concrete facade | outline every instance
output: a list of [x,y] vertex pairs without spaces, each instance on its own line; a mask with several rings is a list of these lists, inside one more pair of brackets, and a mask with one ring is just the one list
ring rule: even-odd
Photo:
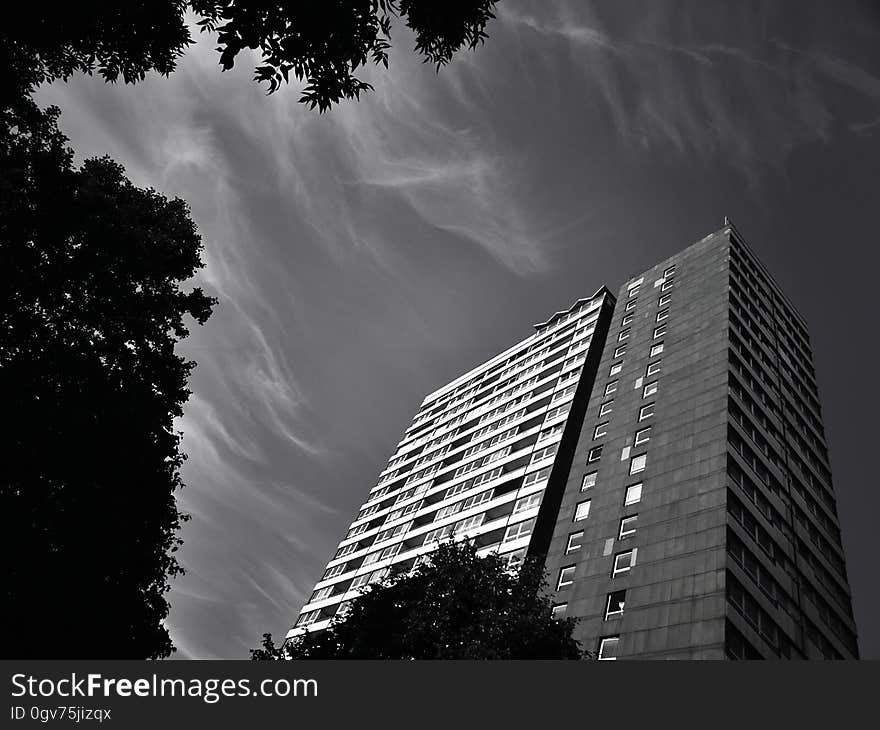
[[430,555],[444,539],[473,539],[479,554],[497,553],[510,568],[519,565],[528,550],[546,555],[559,505],[573,463],[572,459],[614,308],[614,297],[604,288],[535,326],[534,334],[428,395],[351,524],[287,638],[325,628],[365,587],[394,573],[411,571]]
[[[850,658],[858,654],[806,326],[732,226],[726,227],[626,282],[621,288],[548,553],[547,566],[558,614],[579,618],[577,636],[584,647],[607,659]],[[578,504],[591,500],[588,518],[577,519]]]

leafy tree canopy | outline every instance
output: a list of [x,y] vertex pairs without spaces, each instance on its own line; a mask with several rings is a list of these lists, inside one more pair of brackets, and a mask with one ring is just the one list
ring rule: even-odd
[[193,41],[185,20],[187,9],[194,12],[202,29],[217,32],[221,68],[231,69],[238,54],[245,49],[258,50],[262,58],[254,79],[266,83],[270,94],[292,75],[306,84],[300,101],[324,111],[342,99],[353,99],[373,87],[355,76],[356,70],[370,62],[387,66],[393,18],[400,18],[415,34],[415,52],[440,69],[460,48],[475,48],[486,39],[485,26],[492,17],[497,0],[321,0],[317,2],[283,2],[268,0],[128,0],[123,3],[100,0],[82,0],[76,3],[23,3],[5,16],[0,31],[0,69],[9,76],[0,82],[32,89],[42,81],[67,78],[76,71],[91,73],[96,69],[108,81],[136,82],[152,69],[165,76],[173,71],[180,56]]
[[409,573],[402,573],[371,586],[352,602],[342,616],[337,615],[326,630],[308,633],[277,648],[270,634],[264,634],[262,647],[251,651],[252,660],[283,659],[581,659],[587,656],[572,635],[575,619],[554,620],[551,616],[551,605],[540,561],[529,560],[516,572],[507,570],[496,554],[480,558],[471,542],[442,543],[430,559]]
[[175,343],[187,334],[186,315],[204,324],[214,303],[199,289],[184,291],[180,286],[201,267],[201,243],[185,203],[133,185],[110,158],[91,159],[75,169],[64,135],[57,128],[58,109],[41,110],[28,98],[0,110],[0,374],[0,399],[7,417],[6,456],[0,476],[0,532],[2,536],[3,605],[9,629],[4,655],[23,658],[98,657],[137,658],[168,656],[173,647],[162,621],[168,613],[168,580],[182,571],[174,554],[180,541],[176,534],[183,518],[174,501],[183,456],[172,424],[188,395],[186,380],[193,365],[174,353]]

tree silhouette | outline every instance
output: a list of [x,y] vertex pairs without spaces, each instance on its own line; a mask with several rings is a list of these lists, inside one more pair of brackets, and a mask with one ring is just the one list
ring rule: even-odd
[[76,170],[64,136],[57,128],[58,109],[41,110],[28,98],[0,111],[0,394],[7,418],[4,467],[0,479],[0,530],[3,536],[3,602],[7,625],[6,656],[27,658],[164,657],[173,650],[162,621],[168,613],[168,580],[182,571],[174,554],[180,541],[176,533],[183,519],[173,499],[183,459],[172,424],[188,395],[186,380],[193,365],[174,353],[175,342],[187,334],[185,314],[204,324],[214,303],[198,289],[183,291],[179,285],[201,268],[201,243],[185,203],[133,185],[110,158],[90,159]]
[[185,13],[193,11],[203,30],[217,33],[221,67],[228,70],[243,49],[258,50],[263,58],[254,75],[274,93],[291,74],[306,85],[300,100],[321,112],[372,87],[354,75],[369,62],[387,66],[392,24],[397,17],[415,33],[415,51],[439,69],[462,47],[474,48],[485,39],[495,0],[323,0],[317,4],[260,0],[83,0],[77,3],[23,3],[4,16],[0,29],[0,268],[0,396],[10,419],[5,468],[0,481],[0,527],[3,531],[4,603],[12,632],[6,655],[21,657],[164,657],[173,649],[162,622],[168,611],[169,580],[182,571],[174,553],[181,541],[176,534],[184,518],[174,503],[183,456],[172,425],[188,395],[186,379],[194,364],[174,355],[174,343],[186,335],[185,314],[204,324],[214,301],[197,289],[184,293],[179,286],[200,268],[200,240],[184,202],[133,186],[110,158],[90,159],[77,169],[57,124],[58,108],[41,111],[30,98],[40,83],[96,71],[107,81],[138,82],[151,70],[167,76],[193,41]]
[[337,615],[326,630],[308,633],[276,647],[270,633],[264,634],[261,648],[251,651],[251,658],[257,660],[286,659],[581,659],[589,656],[572,636],[575,618],[553,619],[542,566],[538,560],[527,560],[517,572],[508,571],[495,553],[481,558],[472,542],[442,543],[430,559],[409,573],[401,573],[369,587],[350,603],[343,615]]
[[262,60],[255,73],[255,80],[266,83],[271,94],[292,75],[306,84],[300,101],[322,112],[343,99],[354,99],[373,86],[354,76],[357,69],[370,63],[387,67],[393,20],[398,18],[415,33],[415,52],[440,69],[462,48],[474,49],[486,39],[485,26],[494,16],[495,0],[322,0],[318,2],[283,2],[264,0],[132,0],[122,3],[99,0],[83,0],[77,3],[25,3],[4,16],[0,39],[0,86],[34,89],[40,82],[67,78],[75,72],[91,73],[96,70],[108,81],[138,82],[152,69],[165,76],[174,70],[178,59],[193,41],[185,18],[187,10],[193,11],[202,30],[217,32],[221,68],[231,69],[238,54],[245,49],[259,50]]

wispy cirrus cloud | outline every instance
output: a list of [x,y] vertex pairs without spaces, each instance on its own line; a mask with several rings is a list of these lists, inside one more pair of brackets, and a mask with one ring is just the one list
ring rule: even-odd
[[[880,110],[876,76],[827,52],[809,32],[804,34],[799,47],[779,40],[791,13],[769,2],[731,11],[715,1],[673,6],[657,5],[641,7],[638,13],[625,13],[622,8],[594,3],[511,4],[501,9],[504,21],[566,44],[572,59],[583,70],[584,92],[602,101],[618,135],[635,148],[652,148],[680,155],[696,153],[707,159],[724,159],[750,177],[763,168],[781,170],[791,150],[802,144],[827,140],[837,120],[861,131],[873,128],[874,114],[868,120],[840,119],[828,82],[842,84],[859,94],[876,115]],[[852,33],[858,27],[848,15]]]
[[378,459],[358,423],[345,416],[357,403],[376,400],[374,372],[352,373],[350,362],[382,368],[386,351],[431,341],[438,317],[448,324],[451,308],[439,286],[414,286],[424,265],[418,249],[439,236],[479,259],[482,266],[518,276],[548,268],[539,230],[543,225],[521,204],[514,159],[498,146],[491,127],[472,128],[449,120],[445,106],[470,107],[462,77],[475,72],[466,66],[424,84],[424,69],[405,52],[395,62],[394,84],[376,82],[378,93],[320,116],[306,112],[291,89],[268,98],[251,81],[245,58],[231,73],[220,75],[210,37],[201,35],[171,79],[150,78],[134,87],[107,87],[97,79],[80,78],[42,90],[41,101],[63,107],[62,122],[80,156],[108,153],[125,164],[133,181],[187,199],[204,241],[206,266],[195,281],[220,300],[206,327],[196,327],[178,350],[199,364],[190,381],[193,394],[178,425],[187,455],[180,504],[193,517],[184,527],[181,560],[188,574],[174,583],[170,626],[185,656],[213,656],[219,643],[239,657],[260,638],[256,627],[272,628],[292,619],[337,539],[339,487],[349,482],[351,493],[363,494],[374,478],[362,476],[361,461]]

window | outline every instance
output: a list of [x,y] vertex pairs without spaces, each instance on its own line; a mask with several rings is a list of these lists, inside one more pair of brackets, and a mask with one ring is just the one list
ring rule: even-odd
[[337,559],[356,551],[359,547],[359,543],[352,543],[338,549],[334,556],[334,559]]
[[638,299],[636,298],[629,301],[628,301],[625,307],[625,311],[628,311],[634,308],[637,304]]
[[661,307],[666,306],[671,300],[671,294],[664,294],[659,298],[658,302],[658,306]]
[[573,394],[577,386],[573,385],[568,387],[563,390],[556,391],[553,395],[551,402],[555,402]]
[[613,406],[613,400],[604,403],[600,406],[600,410],[598,415],[601,416],[608,414],[612,410]]
[[654,415],[655,403],[652,402],[642,407],[639,412],[638,420],[641,421],[646,419]]
[[351,528],[346,535],[346,539],[356,536],[364,532],[369,529],[369,523],[364,523]]
[[661,368],[661,359],[656,361],[648,364],[646,371],[646,376],[651,376],[656,374],[660,372]]
[[502,543],[506,543],[527,536],[531,533],[534,522],[534,519],[530,519],[507,527],[503,538]]
[[305,613],[300,616],[296,623],[297,627],[307,626],[315,622],[319,617],[321,612],[319,608]]
[[668,318],[669,314],[669,309],[667,308],[658,312],[656,318],[656,322],[660,322]]
[[563,617],[566,611],[568,603],[554,604],[551,611],[551,617],[553,620],[557,620]]
[[628,572],[635,565],[635,549],[616,554],[614,558],[614,563],[612,577]]
[[616,660],[619,643],[619,636],[613,636],[609,637],[605,637],[600,640],[598,655],[598,660]]
[[584,491],[595,486],[597,479],[597,472],[593,471],[584,475],[581,487],[581,491]]
[[607,433],[607,428],[608,422],[604,422],[597,425],[594,430],[593,438],[596,439],[600,438]]
[[[453,532],[454,535],[458,535],[464,532],[475,529],[481,526],[487,516],[485,512],[465,519],[455,524]],[[402,546],[399,544],[393,547],[399,548]]]
[[627,344],[625,343],[619,346],[614,350],[613,357],[619,357],[625,354],[627,349]]
[[610,368],[609,372],[609,376],[613,376],[621,372],[623,364],[620,360],[619,362],[613,363]]
[[570,404],[566,404],[553,408],[548,411],[545,418],[545,423],[559,417],[567,414],[569,410]]
[[666,269],[663,273],[663,277],[666,278],[670,277],[674,274],[676,269],[676,265],[672,265]]
[[634,446],[638,446],[648,442],[650,438],[651,427],[650,426],[643,429],[636,431],[634,439]]
[[664,343],[660,342],[652,346],[650,350],[649,357],[653,357],[660,354],[664,351]]
[[577,504],[575,510],[573,521],[580,521],[586,519],[589,515],[591,503],[591,500],[586,500]]
[[[592,335],[595,330],[595,327],[588,328],[586,327],[581,327],[574,332],[572,336],[572,340],[576,341],[583,337],[587,337],[588,335]],[[578,346],[586,343],[578,343],[577,347]]]
[[626,328],[619,333],[618,337],[618,341],[622,341],[628,338],[630,334],[630,328]]
[[643,484],[639,483],[628,487],[627,488],[625,494],[625,499],[624,503],[626,507],[640,502]]
[[653,381],[645,385],[643,391],[643,398],[648,397],[654,394],[658,391],[658,381]]
[[467,510],[491,500],[494,490],[490,489],[467,498],[464,502],[462,510]]
[[606,386],[605,391],[605,395],[609,395],[613,393],[617,390],[618,380],[610,381]]
[[426,545],[433,542],[439,542],[449,537],[452,533],[452,525],[448,525],[441,528],[436,529],[426,533],[423,545]]
[[600,459],[602,454],[602,445],[592,448],[588,453],[588,457],[587,461],[588,463],[596,461]]
[[[564,361],[562,368],[565,369],[571,366],[575,365],[584,361],[586,356],[586,352],[582,352],[584,353],[579,354]],[[489,402],[495,402],[493,400]]]
[[334,585],[329,585],[315,591],[314,592],[309,600],[309,604],[310,603],[325,599],[331,596],[336,586]]
[[376,504],[370,505],[359,512],[356,519],[361,519],[374,513],[379,510],[380,504]]
[[631,515],[633,516],[628,516],[621,519],[618,538],[623,539],[636,533],[637,519],[637,515]]
[[327,568],[323,575],[321,580],[327,580],[342,574],[345,570],[347,563],[343,563]]
[[553,456],[556,452],[559,444],[557,443],[546,447],[534,453],[531,458],[531,464]]
[[653,336],[654,340],[655,339],[664,335],[665,335],[666,331],[666,325],[664,324],[654,329]]
[[542,492],[537,493],[518,499],[515,504],[513,509],[512,514],[518,514],[518,513],[538,506],[541,500]]
[[462,506],[462,502],[458,502],[454,504],[442,507],[435,512],[435,521],[441,520],[454,514],[461,510]]
[[628,292],[627,296],[630,298],[636,295],[639,291],[641,282],[637,284],[633,285],[628,288]]
[[640,455],[633,457],[631,461],[630,466],[629,474],[632,475],[644,471],[646,467],[647,454],[640,454]]
[[409,528],[412,522],[408,522],[397,526],[383,530],[379,533],[377,535],[374,541],[374,545],[380,542],[386,541],[405,533]]
[[548,478],[550,471],[550,467],[544,467],[546,468],[531,472],[525,476],[523,483],[523,487],[526,487]]
[[355,577],[349,586],[348,591],[356,590],[367,584],[369,582],[370,574],[366,573]]
[[557,583],[557,590],[558,590],[573,583],[575,570],[575,566],[573,565],[561,568]]
[[582,547],[584,531],[579,531],[569,535],[565,551],[565,555],[578,550]]
[[449,499],[454,496],[470,489],[473,485],[471,480],[467,480],[452,487],[448,488],[444,494],[444,499]]
[[399,518],[413,513],[420,509],[422,502],[420,499],[419,501],[413,502],[403,507],[394,510],[388,514],[383,524],[392,522]]
[[628,313],[630,314],[627,314],[623,317],[621,322],[621,326],[625,326],[629,325],[632,321],[634,316],[632,313]]
[[672,280],[667,280],[661,287],[661,292],[667,291],[668,290],[672,288],[674,284]]
[[624,609],[626,590],[620,590],[609,593],[606,600],[604,619],[615,618],[621,616]]
[[561,423],[547,429],[541,431],[538,436],[537,442],[543,441],[553,437],[561,433],[565,424],[561,424]]

